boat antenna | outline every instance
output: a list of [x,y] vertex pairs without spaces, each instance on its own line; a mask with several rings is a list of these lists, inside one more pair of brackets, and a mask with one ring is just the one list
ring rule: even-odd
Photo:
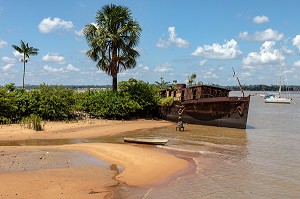
[[232,66],[233,73],[233,77],[236,77],[237,80],[240,88],[241,93],[242,92],[244,98],[244,92],[241,85],[240,81],[235,72],[234,68]]

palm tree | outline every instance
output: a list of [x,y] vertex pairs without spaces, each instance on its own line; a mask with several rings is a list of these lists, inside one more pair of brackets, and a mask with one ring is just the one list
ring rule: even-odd
[[188,83],[191,87],[195,82],[195,80],[197,76],[194,72],[191,76],[188,76]]
[[162,89],[166,87],[170,82],[165,81],[163,77],[160,78],[161,81],[160,82],[156,81],[153,83],[155,83]]
[[134,48],[138,45],[141,29],[141,28],[137,22],[132,18],[131,13],[128,7],[111,4],[103,6],[102,9],[97,12],[96,17],[96,23],[86,25],[83,32],[90,48],[86,53],[93,61],[97,62],[97,68],[104,71],[113,78],[112,85],[115,92],[117,89],[117,74],[123,70],[134,68],[136,65],[136,58],[140,55]]
[[23,80],[23,90],[24,88],[25,71],[25,66],[28,61],[28,59],[29,59],[31,55],[37,55],[39,50],[39,49],[31,47],[29,47],[28,43],[25,44],[21,39],[20,45],[21,43],[20,47],[16,46],[17,45],[12,45],[13,48],[21,54],[23,54],[23,59],[20,60],[24,63]]

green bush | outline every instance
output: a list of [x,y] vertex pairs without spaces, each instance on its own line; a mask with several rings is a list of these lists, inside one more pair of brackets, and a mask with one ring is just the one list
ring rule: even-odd
[[161,98],[159,101],[159,105],[164,106],[171,106],[173,103],[174,102],[174,98],[172,97],[168,97],[164,98]]
[[82,93],[80,98],[81,102],[77,107],[81,107],[81,110],[86,112],[90,114],[92,117],[103,118],[117,118],[115,119],[127,118],[133,113],[137,110],[141,108],[140,107],[135,101],[131,100],[128,96],[124,96],[122,95],[118,92],[110,91],[111,90],[105,91],[94,91],[88,90],[83,93]]
[[74,110],[75,104],[75,91],[62,86],[48,86],[43,84],[36,89],[30,92],[29,103],[29,108],[33,114],[38,115],[44,119],[49,120],[66,120],[71,118]]
[[119,83],[118,87],[120,91],[123,96],[127,96],[131,99],[138,103],[141,108],[140,113],[144,112],[146,114],[156,109],[158,104],[159,98],[159,92],[157,87],[141,80],[137,80],[132,78],[127,81],[123,81]]
[[0,87],[0,117],[9,119],[10,121],[16,120],[18,106],[17,106],[15,89],[11,87],[13,85],[11,84],[7,85],[9,86],[5,85],[4,87]]
[[137,116],[150,116],[157,108],[159,99],[157,87],[141,81],[133,79],[130,79],[119,83],[119,88],[120,92],[116,92],[108,90],[104,91],[96,91],[88,90],[82,93],[76,92],[74,90],[61,86],[50,86],[43,84],[30,91],[26,91],[25,89],[16,89],[13,83],[0,87],[0,123],[15,123],[20,121],[24,118],[31,118],[35,115],[44,120],[67,120],[72,119],[77,113],[84,115],[88,114],[92,117],[101,118],[109,118],[124,119]]
[[0,125],[5,124],[10,124],[11,122],[11,120],[5,117],[1,116],[0,117]]
[[31,116],[22,119],[21,122],[21,126],[24,126],[30,129],[33,129],[37,131],[42,131],[44,128],[45,123],[41,121],[43,120],[37,115],[29,115]]

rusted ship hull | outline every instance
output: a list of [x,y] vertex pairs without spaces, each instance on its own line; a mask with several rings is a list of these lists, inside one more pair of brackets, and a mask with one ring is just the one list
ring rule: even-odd
[[175,103],[169,107],[160,107],[160,114],[164,119],[176,122],[178,121],[178,110],[176,105],[184,105],[185,109],[181,117],[184,124],[185,123],[196,124],[234,128],[245,129],[247,124],[247,120],[250,101],[250,96],[246,97],[228,97],[206,98],[202,98],[195,100],[191,100],[180,102]]

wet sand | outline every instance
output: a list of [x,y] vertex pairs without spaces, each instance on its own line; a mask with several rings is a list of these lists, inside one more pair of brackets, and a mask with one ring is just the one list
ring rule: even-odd
[[[114,188],[120,183],[124,183],[131,186],[146,186],[160,182],[182,170],[187,169],[189,164],[187,161],[168,154],[135,145],[120,143],[121,144],[98,143],[85,143],[81,144],[77,144],[57,146],[0,146],[0,198],[108,198],[113,195]],[[46,123],[45,127],[45,131],[37,132],[15,125],[6,125],[0,127],[0,141],[7,140],[46,139],[64,139],[91,138],[118,134],[120,133],[152,128],[174,125],[173,123],[162,121],[145,120],[127,121],[90,120],[73,123]],[[116,165],[120,165],[124,170],[120,174],[117,168]],[[100,160],[105,160],[107,163]]]

